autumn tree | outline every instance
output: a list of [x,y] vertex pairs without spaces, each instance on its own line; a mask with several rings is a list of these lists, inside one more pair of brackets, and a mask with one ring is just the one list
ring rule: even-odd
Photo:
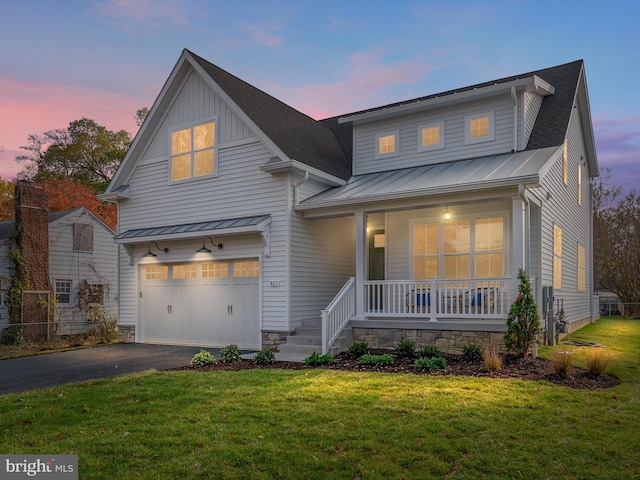
[[67,128],[50,130],[41,135],[31,134],[28,138],[28,145],[20,147],[28,153],[16,157],[17,161],[24,164],[24,169],[20,172],[19,177],[36,181],[40,181],[52,178],[68,178],[77,183],[92,186],[96,192],[103,192],[121,162],[131,141],[129,133],[123,130],[114,133],[90,119],[84,118],[71,122]]
[[14,197],[15,189],[13,181],[4,180],[0,177],[0,221],[9,220],[14,218]]
[[[594,266],[595,280],[597,288],[614,292],[622,303],[640,303],[640,198],[634,190],[624,196],[621,187],[609,187],[610,171],[605,169],[602,175],[594,181],[593,187],[594,193]],[[635,315],[640,314],[640,308],[636,308],[632,311],[627,308],[626,312]]]

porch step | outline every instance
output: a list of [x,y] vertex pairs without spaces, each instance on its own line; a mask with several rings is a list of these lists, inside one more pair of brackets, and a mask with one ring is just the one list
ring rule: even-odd
[[[301,326],[296,328],[296,334],[288,336],[286,342],[278,347],[279,352],[276,355],[276,359],[280,360],[295,361],[302,361],[314,352],[320,354],[322,350],[322,334],[321,327],[316,320],[315,322],[302,322]],[[351,328],[348,327],[344,330],[331,348],[328,353],[334,355],[346,350],[353,339]]]

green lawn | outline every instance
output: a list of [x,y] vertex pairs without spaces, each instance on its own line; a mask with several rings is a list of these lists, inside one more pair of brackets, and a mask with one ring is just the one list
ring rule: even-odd
[[[623,380],[617,388],[595,391],[574,390],[544,382],[458,377],[437,377],[397,374],[368,374],[323,370],[250,370],[238,372],[153,371],[51,389],[0,396],[0,453],[78,453],[81,478],[146,479],[237,478],[260,479],[441,479],[507,478],[512,479],[640,479],[640,321],[608,317],[570,336],[604,344],[613,359],[610,370]],[[540,355],[551,355],[553,349],[543,348]]]

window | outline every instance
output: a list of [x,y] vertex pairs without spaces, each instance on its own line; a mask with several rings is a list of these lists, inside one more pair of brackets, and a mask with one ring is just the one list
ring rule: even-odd
[[239,262],[234,262],[234,277],[252,277],[259,276],[259,261],[241,261]]
[[431,277],[441,277],[449,279],[464,278],[487,278],[504,276],[505,260],[504,233],[504,219],[500,216],[488,218],[464,219],[441,222],[414,222],[413,227],[413,261],[414,279],[427,279]]
[[564,142],[563,149],[563,180],[565,185],[568,185],[568,143],[566,137]]
[[578,205],[582,205],[582,167],[579,163],[578,168]]
[[182,265],[174,265],[172,271],[172,279],[178,279],[197,278],[197,268],[196,264],[186,264]]
[[399,131],[394,131],[392,132],[388,132],[376,135],[376,147],[375,158],[383,158],[397,156],[399,153],[399,147],[398,143]]
[[202,263],[202,278],[227,278],[228,274],[228,263],[216,262],[212,262],[208,263]]
[[578,271],[577,288],[578,292],[586,292],[586,264],[585,249],[582,244],[578,243]]
[[145,267],[145,278],[148,280],[161,280],[168,279],[168,266],[156,265],[150,265]]
[[176,181],[216,174],[216,122],[212,121],[171,132],[171,180]]
[[424,125],[418,127],[418,151],[427,151],[440,149],[444,148],[444,121],[432,124]]
[[562,229],[558,225],[554,225],[554,229],[553,252],[554,255],[553,260],[553,285],[554,289],[562,289]]
[[104,296],[104,285],[87,285],[85,294],[86,296],[86,304],[103,304]]
[[91,253],[94,249],[93,241],[94,235],[94,226],[91,224],[73,223],[73,233],[74,237],[73,244],[73,250],[77,252],[86,252]]
[[71,288],[72,284],[71,280],[55,280],[55,293],[58,304],[69,304],[70,302]]
[[465,117],[465,144],[475,143],[494,140],[495,136],[494,119],[494,112],[468,116]]

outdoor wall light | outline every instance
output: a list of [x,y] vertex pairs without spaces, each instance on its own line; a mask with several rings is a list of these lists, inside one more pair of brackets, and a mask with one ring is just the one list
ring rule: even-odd
[[447,221],[451,219],[451,213],[448,209],[448,205],[445,209],[445,210],[443,213],[443,218],[446,222]]
[[168,247],[160,248],[156,242],[154,241],[148,243],[148,251],[142,256],[145,257],[156,257],[157,255],[151,252],[151,245],[153,244],[158,251],[164,251],[164,253],[168,253],[169,250]]
[[203,239],[202,247],[195,251],[198,253],[211,253],[211,250],[205,246],[205,242],[207,238],[211,242],[212,246],[219,248],[217,249],[221,249],[223,248],[223,244],[222,243],[218,243],[216,244],[211,237],[207,236],[206,235]]

